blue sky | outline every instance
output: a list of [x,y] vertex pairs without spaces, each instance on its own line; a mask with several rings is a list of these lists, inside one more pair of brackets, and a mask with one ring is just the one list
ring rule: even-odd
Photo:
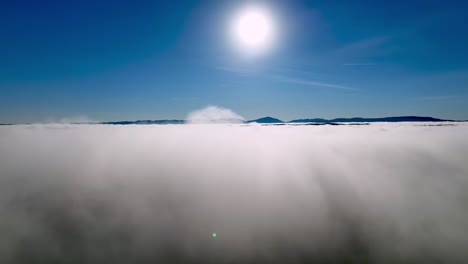
[[191,111],[209,105],[217,105],[229,108],[249,119],[268,115],[287,120],[298,118],[333,117],[419,115],[468,120],[468,41],[467,22],[468,2],[464,1],[262,1],[275,15],[280,35],[274,48],[260,56],[244,56],[229,43],[226,26],[233,11],[252,1],[103,1],[19,1],[1,2],[0,14],[0,123],[40,122],[80,116],[102,121],[145,119],[182,119]]

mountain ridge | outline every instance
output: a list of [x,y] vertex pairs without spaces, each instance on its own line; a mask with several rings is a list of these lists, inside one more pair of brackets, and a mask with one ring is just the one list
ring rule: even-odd
[[[312,118],[296,119],[288,121],[284,121],[270,116],[266,116],[261,118],[243,121],[244,124],[254,123],[265,124],[283,124],[312,123],[321,124],[344,123],[361,123],[384,122],[468,122],[468,120],[462,120],[442,119],[424,116],[394,116],[378,118],[366,118],[360,117],[327,119],[323,118]],[[114,125],[158,125],[181,124],[187,124],[187,120],[177,119],[163,119],[159,120],[131,120],[113,121],[97,122],[75,123],[69,123],[72,124],[91,124]],[[14,123],[0,123],[0,126],[6,126],[15,125]],[[18,124],[35,124],[33,123],[15,123]]]
[[[377,118],[365,118],[361,117],[343,118],[326,119],[322,118],[314,118],[296,119],[288,121],[284,121],[270,116],[260,118],[251,120],[244,121],[244,123],[258,123],[262,124],[285,123],[359,123],[363,122],[367,123],[372,122],[467,122],[464,120],[457,120],[441,119],[432,117],[416,116],[396,116]],[[146,120],[126,121],[122,121],[100,122],[96,124],[121,125],[147,125],[158,124],[162,125],[167,124],[185,124],[188,122],[185,120],[173,119],[166,119],[162,120]]]

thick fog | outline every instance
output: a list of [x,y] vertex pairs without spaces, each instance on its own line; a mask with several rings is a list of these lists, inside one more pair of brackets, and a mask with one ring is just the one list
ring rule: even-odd
[[421,123],[376,124],[366,126],[328,126],[195,125],[139,126],[76,125],[32,125],[0,127],[0,263],[365,263],[466,263],[468,254],[468,125],[461,123],[454,126],[427,126]]

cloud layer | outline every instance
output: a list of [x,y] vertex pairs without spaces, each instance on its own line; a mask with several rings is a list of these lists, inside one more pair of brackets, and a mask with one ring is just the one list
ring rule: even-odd
[[399,123],[395,124],[373,124],[365,127],[224,125],[220,126],[192,125],[171,126],[41,125],[0,127],[0,263],[305,263],[464,263],[468,257],[468,162],[467,125],[433,127]]

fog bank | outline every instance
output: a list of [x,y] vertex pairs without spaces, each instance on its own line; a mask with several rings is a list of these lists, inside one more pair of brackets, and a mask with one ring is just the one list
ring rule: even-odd
[[0,263],[465,263],[468,255],[468,124],[461,123],[456,126],[431,127],[408,123],[385,124],[377,123],[367,126],[294,126],[216,125],[115,126],[101,125],[32,125],[0,127]]

